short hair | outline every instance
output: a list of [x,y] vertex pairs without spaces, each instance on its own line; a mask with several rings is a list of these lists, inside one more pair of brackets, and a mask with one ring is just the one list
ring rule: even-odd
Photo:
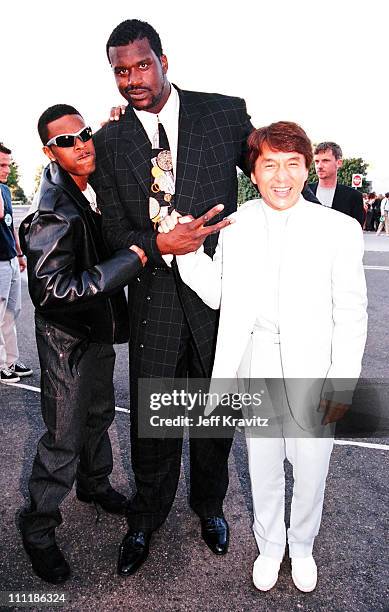
[[293,122],[284,121],[280,121],[255,130],[248,136],[248,153],[247,151],[249,170],[253,171],[258,158],[262,153],[265,143],[272,151],[291,152],[296,151],[304,156],[306,168],[309,169],[313,159],[312,144],[305,132],[299,125]]
[[4,154],[10,155],[12,151],[8,148],[1,142],[0,143],[0,152]]
[[385,192],[385,197],[388,198],[389,198],[389,192]]
[[341,147],[336,143],[334,142],[322,142],[315,146],[314,153],[315,155],[321,152],[324,152],[328,150],[331,150],[336,160],[342,159],[343,155]]
[[161,41],[159,35],[153,27],[146,22],[135,19],[122,21],[111,33],[106,44],[106,51],[109,62],[110,62],[109,53],[109,48],[112,47],[124,46],[135,41],[135,40],[148,39],[151,48],[159,59],[163,53]]
[[39,118],[37,127],[39,135],[43,145],[46,145],[48,138],[48,132],[47,125],[51,122],[56,120],[66,115],[82,115],[74,107],[66,104],[56,104],[46,109]]

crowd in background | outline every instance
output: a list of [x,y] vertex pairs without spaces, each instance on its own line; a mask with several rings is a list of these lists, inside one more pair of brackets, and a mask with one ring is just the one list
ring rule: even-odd
[[366,231],[374,231],[378,236],[384,228],[386,233],[389,237],[389,192],[386,192],[385,195],[379,194],[378,195],[374,192],[363,194],[363,199],[365,215],[363,229]]

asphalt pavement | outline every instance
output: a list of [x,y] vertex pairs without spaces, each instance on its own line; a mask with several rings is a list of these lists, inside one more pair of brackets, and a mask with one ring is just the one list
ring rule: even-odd
[[[57,540],[72,566],[72,579],[59,589],[41,582],[33,573],[22,547],[17,525],[18,514],[28,499],[27,485],[37,442],[43,431],[39,402],[39,367],[34,338],[33,311],[28,295],[25,279],[23,286],[23,311],[18,325],[21,359],[34,369],[34,375],[21,381],[29,388],[0,385],[0,479],[1,487],[0,510],[0,591],[19,593],[65,593],[65,610],[172,612],[255,612],[315,611],[336,612],[376,612],[389,610],[388,517],[388,489],[389,443],[387,414],[389,389],[389,237],[365,234],[365,260],[369,302],[369,334],[356,403],[364,415],[369,404],[373,404],[373,422],[359,433],[339,436],[331,458],[321,528],[315,544],[314,554],[319,570],[318,586],[313,593],[303,594],[294,587],[290,573],[290,560],[285,556],[276,586],[267,593],[258,592],[252,584],[251,571],[257,552],[251,529],[252,509],[244,436],[236,433],[230,459],[230,484],[225,504],[225,513],[231,528],[230,550],[226,557],[215,557],[201,540],[198,519],[188,506],[187,497],[189,473],[187,440],[184,445],[181,477],[175,503],[167,521],[153,536],[149,559],[134,576],[125,579],[116,575],[118,545],[126,530],[125,519],[102,513],[98,515],[94,507],[77,501],[73,490],[62,505],[64,523],[57,531]],[[134,490],[130,461],[129,414],[119,410],[110,431],[114,455],[113,485],[127,496]],[[119,408],[128,409],[128,359],[126,346],[117,347],[117,364],[115,372],[116,403]],[[288,500],[291,495],[292,476],[290,466],[286,465]],[[36,604],[26,608],[37,610],[58,608]],[[18,609],[17,605],[0,608]]]

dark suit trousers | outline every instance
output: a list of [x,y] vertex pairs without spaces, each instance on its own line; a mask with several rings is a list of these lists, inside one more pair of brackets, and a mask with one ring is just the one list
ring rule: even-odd
[[[189,328],[186,322],[176,291],[169,291],[175,285],[172,272],[158,270],[150,292],[151,302],[159,303],[153,307],[147,306],[147,315],[146,326],[152,330],[161,329],[161,319],[167,311],[175,316],[169,332],[177,341],[177,348],[172,359],[173,350],[167,350],[167,345],[173,349],[173,342],[169,345],[165,319],[164,324],[164,334],[152,333],[144,336],[145,344],[154,343],[147,354],[147,346],[130,344],[130,397],[131,419],[131,454],[136,486],[136,492],[128,507],[127,519],[130,528],[142,530],[155,530],[164,522],[174,501],[180,474],[182,443],[182,438],[151,439],[138,437],[138,412],[148,408],[138,404],[138,378],[160,377],[161,376],[183,378],[187,376],[195,378],[203,378],[211,374],[203,369]],[[190,438],[190,488],[189,501],[192,509],[201,517],[223,514],[222,505],[228,486],[228,457],[232,442],[232,438],[202,439]],[[136,341],[143,340],[137,332]]]
[[110,485],[108,478],[112,470],[112,453],[108,430],[114,418],[114,393],[112,379],[115,357],[112,345],[90,343],[82,355],[77,367],[70,369],[69,358],[81,340],[40,319],[36,318],[36,337],[41,369],[41,400],[42,414],[47,430],[39,441],[29,484],[31,503],[30,509],[21,515],[21,526],[24,539],[32,545],[43,548],[53,544],[56,528],[62,521],[59,505],[70,491],[77,476],[77,487],[86,493],[105,492]]

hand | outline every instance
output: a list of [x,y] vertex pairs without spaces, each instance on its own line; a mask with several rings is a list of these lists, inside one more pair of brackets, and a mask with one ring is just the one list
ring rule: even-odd
[[172,230],[173,230],[177,223],[177,222],[182,223],[186,223],[191,221],[195,218],[191,215],[182,216],[179,212],[174,209],[170,215],[168,215],[162,219],[158,226],[158,233],[167,233]]
[[336,402],[329,400],[322,399],[320,402],[320,410],[324,411],[324,416],[322,420],[322,424],[325,425],[341,420],[349,409],[350,409],[350,405]]
[[119,106],[111,107],[109,119],[105,120],[100,123],[101,127],[112,121],[118,121],[120,118],[125,112],[127,106],[125,105],[121,105]]
[[131,250],[135,252],[139,257],[141,260],[141,261],[143,268],[146,264],[148,259],[145,253],[141,248],[136,245],[131,245],[129,248],[129,250]]
[[205,227],[204,225],[224,209],[224,204],[218,204],[205,214],[196,219],[183,223],[177,223],[174,228],[167,233],[159,233],[157,236],[157,245],[161,254],[183,255],[197,250],[209,235],[216,233],[234,222],[232,219],[226,218],[214,225]]
[[26,268],[26,261],[24,257],[19,257],[18,255],[18,260],[20,272],[24,272],[24,271]]

